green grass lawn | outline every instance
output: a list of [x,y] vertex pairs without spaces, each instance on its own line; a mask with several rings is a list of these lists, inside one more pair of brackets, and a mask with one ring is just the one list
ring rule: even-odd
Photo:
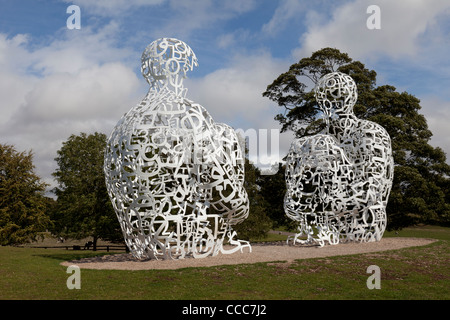
[[[70,275],[60,262],[95,255],[104,255],[106,252],[78,251],[58,249],[47,249],[8,247],[0,247],[0,299],[165,299],[212,300],[219,299],[232,300],[307,299],[449,299],[450,269],[450,228],[424,226],[419,228],[407,228],[397,234],[390,232],[384,236],[426,237],[440,240],[427,246],[374,253],[345,256],[299,260],[289,265],[282,262],[262,263],[173,270],[122,271],[116,270],[93,270],[81,269],[81,289],[67,289],[66,282]],[[368,265],[378,265],[381,271],[381,289],[368,290],[365,282],[369,276],[366,272]]]

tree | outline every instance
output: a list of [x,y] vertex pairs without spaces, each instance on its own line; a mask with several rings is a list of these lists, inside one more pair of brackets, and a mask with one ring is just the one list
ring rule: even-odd
[[78,136],[72,134],[57,153],[59,155],[55,159],[59,167],[53,174],[59,185],[54,191],[57,196],[57,207],[54,216],[56,233],[78,239],[86,237],[93,237],[94,249],[95,251],[98,238],[114,241],[123,240],[119,226],[106,189],[105,178],[103,170],[104,152],[106,145],[106,135],[97,132],[89,135],[82,133]]
[[260,193],[267,203],[266,208],[269,217],[272,221],[275,227],[285,226],[289,229],[294,228],[293,221],[286,216],[284,210],[284,197],[286,192],[285,171],[285,166],[280,163],[276,165],[278,170],[274,174],[268,175],[262,175],[258,181],[258,184],[260,188]]
[[289,70],[282,74],[269,85],[263,95],[276,102],[285,110],[274,118],[282,125],[281,131],[293,130],[298,138],[318,133],[324,125],[321,119],[312,88],[322,76],[330,72],[339,71],[350,75],[355,81],[358,87],[358,101],[354,108],[355,116],[378,123],[386,129],[391,137],[395,167],[393,186],[387,208],[389,229],[396,229],[418,223],[427,223],[448,225],[450,221],[449,189],[450,179],[450,167],[446,162],[446,156],[442,149],[430,146],[429,141],[432,135],[424,116],[420,114],[420,100],[406,92],[398,93],[395,87],[388,85],[376,86],[376,71],[367,69],[360,61],[354,61],[345,53],[333,48],[324,48],[313,53],[310,58],[305,58],[290,66]]
[[44,232],[50,223],[50,218],[45,214],[46,205],[46,201],[43,194],[47,185],[38,177],[34,171],[33,158],[32,152],[17,152],[15,148],[10,145],[0,144],[0,245],[7,245],[20,244],[38,240],[39,232]]
[[260,239],[266,237],[268,232],[272,227],[272,222],[268,216],[267,213],[268,204],[260,192],[260,189],[258,183],[260,183],[261,175],[260,169],[258,168],[247,159],[245,159],[245,175],[244,186],[247,192],[249,199],[249,204],[250,210],[248,218],[241,223],[232,228],[237,231],[238,238],[247,240],[252,239]]

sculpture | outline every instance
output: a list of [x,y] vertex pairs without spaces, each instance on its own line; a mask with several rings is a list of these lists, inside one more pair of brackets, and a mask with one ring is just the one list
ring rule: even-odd
[[[247,219],[249,211],[248,198],[244,185],[244,159],[236,133],[232,128],[224,124],[215,123],[211,116],[202,106],[187,99],[183,81],[187,72],[198,65],[196,56],[190,47],[182,41],[171,38],[161,38],[151,43],[142,54],[141,63],[142,73],[151,87],[144,99],[121,118],[108,139],[105,155],[104,171],[106,176],[107,189],[120,224],[126,244],[133,256],[139,259],[181,259],[188,256],[200,258],[221,253],[232,253],[245,247],[252,248],[248,242],[235,239],[236,233],[231,227]],[[232,246],[229,250],[223,246],[227,239]]]
[[386,227],[386,207],[392,184],[394,167],[390,137],[383,127],[370,121],[358,119],[352,111],[357,99],[357,86],[351,77],[338,71],[322,76],[315,88],[315,98],[323,114],[326,127],[320,134],[293,140],[287,157],[286,174],[286,182],[287,190],[284,201],[285,214],[298,223],[298,233],[287,240],[295,243],[317,243],[322,247],[325,243],[336,244],[340,241],[357,241],[362,242],[377,241],[381,239]]

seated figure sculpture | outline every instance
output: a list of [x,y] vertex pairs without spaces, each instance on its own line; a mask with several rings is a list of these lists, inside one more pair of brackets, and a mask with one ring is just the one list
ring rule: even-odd
[[343,73],[335,72],[322,76],[315,88],[315,98],[323,114],[326,127],[320,134],[300,138],[293,141],[288,155],[285,175],[287,190],[284,202],[285,214],[298,223],[298,232],[295,236],[288,238],[288,242],[316,244],[322,246],[326,243],[333,244],[346,241],[368,242],[381,240],[386,227],[386,207],[392,184],[394,167],[390,137],[383,127],[373,122],[356,118],[352,110],[357,100],[357,86],[351,77]]
[[[151,43],[144,51],[141,60],[141,72],[151,86],[144,99],[121,118],[109,137],[106,148],[104,168],[107,189],[120,224],[126,244],[133,256],[139,259],[181,259],[185,257],[200,258],[220,253],[232,253],[245,247],[252,248],[248,242],[235,239],[236,233],[231,227],[247,219],[249,211],[248,197],[244,185],[244,159],[236,133],[232,128],[224,124],[215,123],[205,108],[187,99],[183,81],[187,72],[197,65],[197,59],[191,48],[182,41],[171,38],[161,38]],[[223,247],[227,240],[230,246]]]

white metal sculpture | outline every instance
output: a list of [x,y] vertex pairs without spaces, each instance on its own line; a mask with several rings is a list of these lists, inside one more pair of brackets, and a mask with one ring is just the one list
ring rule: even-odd
[[[244,160],[236,132],[226,124],[215,123],[211,116],[202,106],[187,99],[183,81],[187,72],[197,66],[197,59],[191,48],[182,41],[171,38],[161,38],[151,43],[142,54],[140,70],[150,85],[149,92],[141,102],[122,117],[109,137],[105,154],[104,168],[108,192],[122,229],[125,241],[132,254],[139,259],[181,259],[188,256],[200,258],[221,253],[232,253],[245,247],[252,248],[248,242],[235,239],[236,233],[231,227],[246,219],[249,212],[248,196],[244,187]],[[231,246],[223,247],[227,241]]]
[[357,99],[357,86],[351,77],[338,71],[326,75],[320,79],[315,88],[315,96],[326,123],[326,129],[319,134],[294,140],[287,157],[286,176],[287,191],[285,196],[284,207],[286,215],[298,223],[298,233],[287,240],[295,243],[317,243],[322,247],[325,243],[336,244],[340,241],[358,241],[362,242],[377,241],[381,239],[386,227],[386,207],[392,184],[394,167],[390,137],[383,127],[370,121],[358,119],[352,111]]

